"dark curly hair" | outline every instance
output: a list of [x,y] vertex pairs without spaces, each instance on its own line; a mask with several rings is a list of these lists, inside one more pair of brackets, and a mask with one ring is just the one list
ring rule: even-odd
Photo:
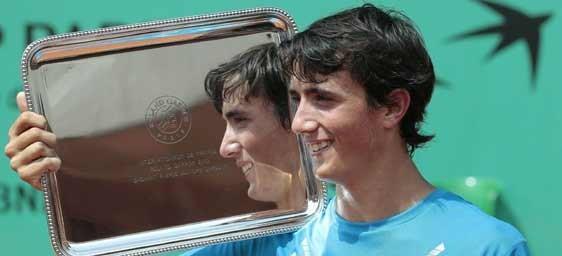
[[215,69],[211,70],[206,76],[205,81],[205,88],[206,92],[212,100],[217,111],[222,114],[222,106],[224,101],[229,101],[234,99],[247,101],[252,97],[263,97],[266,101],[274,106],[275,112],[282,126],[286,129],[290,126],[287,85],[288,79],[286,75],[282,70],[281,58],[278,54],[278,48],[276,44],[272,43],[267,43],[261,45],[255,46],[242,53],[238,54],[227,62],[220,65]]
[[432,139],[432,135],[420,135],[420,125],[424,118],[425,109],[431,98],[435,81],[435,76],[432,62],[425,48],[423,40],[413,23],[404,15],[394,11],[380,9],[368,3],[360,7],[347,10],[314,22],[309,28],[295,36],[291,41],[283,42],[281,46],[284,68],[288,75],[293,76],[302,81],[318,83],[318,75],[326,76],[338,71],[344,70],[349,72],[353,80],[362,85],[366,91],[368,104],[372,107],[387,106],[394,104],[387,96],[392,90],[401,88],[407,90],[411,98],[411,103],[400,124],[400,132],[408,147],[408,152],[412,155],[415,149]]

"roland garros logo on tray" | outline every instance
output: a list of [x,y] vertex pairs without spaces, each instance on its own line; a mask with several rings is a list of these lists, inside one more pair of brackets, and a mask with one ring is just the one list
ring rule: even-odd
[[172,144],[177,143],[184,139],[188,134],[191,128],[191,118],[189,110],[186,104],[179,98],[172,96],[162,96],[153,100],[147,109],[145,118],[147,127],[151,136],[157,141],[164,144]]

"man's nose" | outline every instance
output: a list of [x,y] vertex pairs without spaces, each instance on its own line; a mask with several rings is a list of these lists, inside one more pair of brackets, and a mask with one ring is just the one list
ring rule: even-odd
[[221,156],[225,158],[233,158],[237,157],[240,153],[242,148],[241,144],[237,141],[236,141],[234,136],[227,130],[224,135],[221,144],[220,149],[219,151]]
[[293,118],[291,125],[291,128],[294,133],[301,134],[306,133],[310,133],[314,131],[318,128],[318,122],[314,118],[311,112],[306,105],[301,102],[298,106]]

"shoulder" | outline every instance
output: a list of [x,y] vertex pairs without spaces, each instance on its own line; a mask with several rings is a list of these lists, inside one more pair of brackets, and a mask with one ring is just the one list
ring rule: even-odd
[[513,251],[526,251],[526,241],[522,234],[513,226],[483,212],[479,208],[468,202],[459,196],[449,192],[441,191],[439,195],[428,202],[431,206],[425,214],[430,223],[439,227],[446,236],[458,238],[458,242],[467,248],[478,248],[483,251],[490,252],[494,253],[484,255],[528,255],[526,254],[508,254]]
[[433,206],[429,213],[442,220],[446,220],[448,224],[458,228],[464,228],[492,235],[504,236],[516,238],[523,238],[521,234],[511,225],[492,216],[485,213],[477,207],[459,196],[450,192],[442,191],[440,192],[442,193],[430,202]]

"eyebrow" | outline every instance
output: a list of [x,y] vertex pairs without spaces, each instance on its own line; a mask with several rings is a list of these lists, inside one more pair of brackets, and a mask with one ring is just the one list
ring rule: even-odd
[[224,113],[225,120],[226,119],[232,119],[232,118],[244,115],[246,112],[242,110],[238,109],[233,109]]
[[[303,90],[305,95],[318,94],[328,94],[332,95],[335,94],[331,91],[324,88],[322,88],[322,86],[318,84],[316,84],[314,85],[308,86]],[[289,89],[289,94],[292,95],[298,95],[298,93],[296,89],[292,88]]]

